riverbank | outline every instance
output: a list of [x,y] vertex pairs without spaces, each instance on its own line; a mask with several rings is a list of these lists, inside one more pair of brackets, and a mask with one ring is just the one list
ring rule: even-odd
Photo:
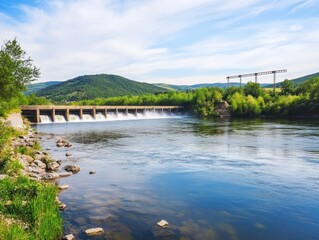
[[[59,239],[62,235],[62,219],[59,213],[59,203],[57,200],[58,188],[51,182],[45,182],[46,179],[52,179],[59,176],[57,173],[59,166],[46,152],[41,150],[41,146],[39,142],[40,136],[29,127],[21,125],[21,121],[16,121],[18,116],[13,116],[14,121],[11,127],[8,122],[0,121],[0,239],[20,239],[24,240],[33,239]],[[17,123],[19,128],[13,128]]]

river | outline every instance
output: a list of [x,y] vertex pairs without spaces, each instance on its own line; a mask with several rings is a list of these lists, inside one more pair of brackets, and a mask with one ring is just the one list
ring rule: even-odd
[[[68,206],[62,213],[65,233],[73,233],[77,239],[125,239],[148,240],[156,239],[245,240],[265,239],[280,240],[302,240],[319,239],[319,121],[241,120],[202,120],[190,117],[164,119],[48,124],[41,124],[34,127],[42,134],[42,144],[44,148],[52,148],[48,152],[56,159],[63,160],[63,165],[74,164],[80,166],[81,170],[78,174],[59,180],[59,184],[67,184],[71,187],[60,194],[60,200]],[[105,235],[94,237],[85,236],[82,231],[91,227],[104,227]],[[70,148],[56,148],[55,140],[61,137],[68,140],[74,145]],[[160,228],[155,224],[163,218],[170,224],[165,228]],[[65,156],[66,152],[73,153],[69,158]],[[96,170],[96,174],[88,174]]]

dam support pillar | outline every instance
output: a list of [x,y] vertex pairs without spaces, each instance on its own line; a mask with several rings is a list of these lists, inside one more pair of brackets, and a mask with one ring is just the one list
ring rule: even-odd
[[79,116],[82,121],[83,117],[83,110],[84,109],[80,108],[79,115]]
[[56,117],[55,112],[55,108],[53,108],[52,111],[52,121],[55,122],[56,120],[55,119]]
[[36,109],[36,123],[40,123],[40,109]]
[[96,110],[95,106],[92,110],[92,115],[93,119],[96,119]]
[[70,117],[70,115],[69,108],[67,108],[65,114],[67,123],[68,121],[69,123]]
[[107,108],[105,108],[104,111],[104,115],[107,120]]

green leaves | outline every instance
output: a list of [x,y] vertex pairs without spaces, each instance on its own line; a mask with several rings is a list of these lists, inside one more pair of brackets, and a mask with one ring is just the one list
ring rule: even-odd
[[0,115],[4,115],[6,111],[10,110],[12,104],[7,105],[3,103],[13,101],[15,99],[19,99],[23,90],[25,90],[25,85],[39,78],[40,74],[39,69],[32,65],[32,60],[28,57],[26,53],[20,46],[16,39],[7,41],[1,48],[0,53]]

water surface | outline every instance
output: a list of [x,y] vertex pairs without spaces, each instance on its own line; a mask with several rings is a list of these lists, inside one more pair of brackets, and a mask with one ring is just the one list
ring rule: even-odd
[[[65,222],[64,231],[76,235],[76,239],[134,239],[138,240],[165,239],[219,239],[239,240],[270,239],[319,239],[319,121],[271,121],[261,120],[205,121],[188,117],[183,118],[125,121],[52,124],[38,125],[37,129],[42,132],[44,148],[51,147],[50,153],[57,159],[61,159],[64,165],[75,164],[80,166],[81,170],[78,174],[60,180],[60,184],[67,184],[71,187],[60,194],[61,201],[67,204],[67,208],[62,214]],[[106,231],[105,235],[98,237],[86,237],[82,231],[91,227],[103,227]],[[55,139],[60,137],[66,138],[73,144],[72,148],[55,148]],[[163,218],[170,223],[167,228],[161,229],[155,225]],[[66,152],[72,153],[72,157],[65,157]],[[97,171],[93,176],[88,171]]]

